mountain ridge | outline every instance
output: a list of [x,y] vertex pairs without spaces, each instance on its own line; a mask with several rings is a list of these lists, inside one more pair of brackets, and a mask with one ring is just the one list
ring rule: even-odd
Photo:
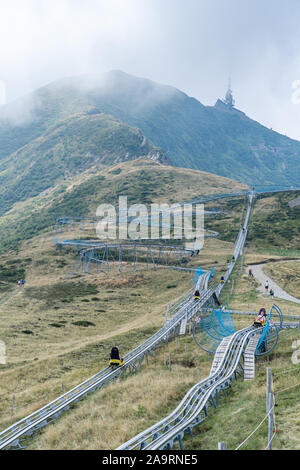
[[[7,163],[16,152],[23,152],[25,147],[48,132],[51,127],[78,114],[83,113],[87,116],[107,115],[132,128],[139,129],[144,136],[162,156],[162,160],[177,167],[196,169],[227,177],[249,185],[278,185],[288,187],[300,184],[300,142],[284,136],[261,125],[236,108],[230,109],[219,99],[214,106],[206,106],[174,87],[159,84],[151,80],[132,76],[120,71],[112,71],[99,75],[85,75],[58,80],[43,87],[15,102],[0,108],[0,185],[7,170]],[[86,127],[86,141],[93,139]],[[71,160],[77,150],[73,148],[69,151]]]

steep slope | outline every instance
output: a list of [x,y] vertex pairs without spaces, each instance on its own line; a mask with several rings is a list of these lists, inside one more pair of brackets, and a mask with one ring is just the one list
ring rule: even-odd
[[129,126],[108,115],[79,113],[71,116],[52,125],[41,135],[8,157],[0,160],[0,215],[11,208],[14,203],[36,195],[52,187],[57,181],[67,179],[94,166],[112,165],[120,161],[126,161],[145,156],[164,163],[168,161],[164,154],[160,149],[153,146],[144,136],[140,130]]
[[242,112],[224,107],[220,101],[213,107],[204,106],[199,101],[172,87],[157,84],[149,80],[131,76],[119,71],[114,71],[100,76],[83,76],[58,81],[38,90],[30,96],[2,108],[0,112],[0,159],[7,156],[40,135],[51,125],[75,113],[82,112],[110,114],[131,126],[138,127],[148,139],[165,151],[172,164],[179,167],[194,168],[233,178],[249,184],[280,185],[288,186],[300,184],[300,142],[288,138],[270,130],[249,118]]
[[86,215],[95,216],[98,205],[102,203],[118,204],[118,196],[128,196],[128,204],[140,203],[147,204],[154,202],[161,203],[165,202],[172,203],[191,199],[205,194],[225,192],[234,192],[247,188],[243,185],[229,179],[199,171],[184,169],[180,169],[164,165],[146,158],[142,158],[135,160],[118,164],[112,167],[100,169],[96,167],[74,176],[67,181],[61,181],[47,191],[25,201],[16,203],[12,209],[0,218],[0,251],[17,248],[18,244],[44,231],[51,230],[55,216],[82,216]]

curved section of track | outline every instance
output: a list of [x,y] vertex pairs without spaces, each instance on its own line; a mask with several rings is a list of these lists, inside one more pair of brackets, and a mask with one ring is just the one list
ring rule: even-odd
[[249,327],[235,333],[231,336],[222,359],[216,371],[208,377],[200,382],[190,389],[176,409],[170,415],[119,447],[118,450],[147,449],[172,449],[175,441],[179,441],[180,447],[182,444],[182,439],[187,431],[191,433],[192,428],[206,419],[208,406],[215,402],[219,393],[229,388],[231,382],[238,367],[242,353],[249,339],[253,333],[254,327]]
[[[182,441],[186,433],[192,434],[193,427],[198,425],[204,421],[208,416],[207,412],[210,406],[217,407],[221,394],[226,395],[226,391],[237,376],[243,374],[244,370],[241,364],[244,352],[251,338],[257,335],[261,335],[258,345],[258,350],[262,341],[266,341],[265,330],[258,331],[255,327],[251,326],[238,331],[225,338],[218,349],[219,357],[216,356],[209,376],[205,379],[195,385],[189,390],[175,410],[168,416],[131,439],[116,449],[119,450],[170,450],[178,440],[180,449],[183,448]],[[289,328],[297,328],[300,323],[292,322],[284,324],[280,322],[275,325],[277,330]]]
[[[43,407],[6,429],[0,433],[0,449],[20,446],[20,439],[30,436],[37,430],[56,419],[64,410],[68,410],[71,404],[83,399],[88,393],[100,388],[107,383],[117,378],[122,374],[136,370],[145,358],[148,362],[148,355],[155,351],[158,345],[167,341],[171,337],[179,334],[181,323],[190,320],[195,317],[202,307],[221,293],[224,284],[214,284],[207,288],[209,273],[199,277],[197,287],[201,292],[201,301],[194,302],[193,290],[189,291],[175,310],[172,318],[165,322],[164,327],[124,357],[125,363],[122,367],[114,371],[107,367],[101,371],[80,384]],[[249,202],[243,230],[239,232],[235,246],[234,253],[235,258],[229,266],[226,273],[225,279],[228,279],[243,249],[246,240],[248,224],[254,194],[250,191],[249,196]]]

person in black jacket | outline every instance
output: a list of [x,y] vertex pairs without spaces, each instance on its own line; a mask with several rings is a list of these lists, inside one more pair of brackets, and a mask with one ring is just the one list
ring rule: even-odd
[[200,294],[199,290],[196,290],[194,294],[194,300],[200,300]]
[[120,360],[119,351],[117,347],[113,347],[111,350],[110,357],[110,359],[113,359]]

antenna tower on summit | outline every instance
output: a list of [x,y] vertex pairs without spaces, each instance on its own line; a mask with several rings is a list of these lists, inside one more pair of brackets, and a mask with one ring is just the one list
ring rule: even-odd
[[231,79],[229,79],[228,89],[226,94],[225,97],[224,102],[227,106],[232,108],[233,107],[235,106],[235,101],[233,97],[233,94],[231,88]]

